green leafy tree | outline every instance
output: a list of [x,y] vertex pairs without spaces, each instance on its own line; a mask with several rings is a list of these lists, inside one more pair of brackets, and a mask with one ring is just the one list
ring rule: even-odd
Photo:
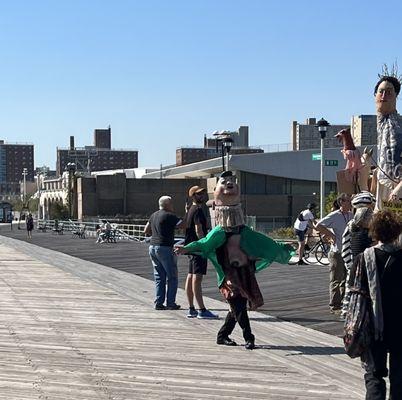
[[50,204],[49,210],[50,218],[59,220],[68,219],[69,215],[69,211],[67,206],[65,206],[60,202],[54,202]]
[[325,199],[325,203],[324,207],[325,211],[325,215],[326,215],[331,212],[334,201],[337,199],[338,194],[335,192],[330,192],[328,196]]

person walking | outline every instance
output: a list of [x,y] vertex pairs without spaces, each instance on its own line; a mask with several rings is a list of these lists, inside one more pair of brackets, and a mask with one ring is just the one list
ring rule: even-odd
[[[189,305],[187,318],[212,319],[216,319],[219,317],[205,307],[202,292],[202,280],[207,271],[207,259],[199,255],[188,255],[189,261],[189,271],[186,280],[185,289]],[[185,245],[203,238],[207,235],[208,229],[208,225],[207,218],[203,210],[203,206],[206,202],[206,189],[199,186],[194,186],[189,189],[188,195],[192,202],[189,208],[187,216],[187,227],[185,235]],[[194,306],[194,297],[199,308],[197,312]]]
[[330,300],[329,305],[331,313],[337,314],[341,313],[343,297],[345,293],[346,273],[345,265],[341,255],[342,245],[342,236],[348,223],[353,217],[351,210],[351,201],[349,195],[343,193],[338,196],[337,201],[341,208],[330,213],[319,221],[314,228],[324,236],[324,239],[327,238],[332,242],[328,258],[330,265],[330,279],[329,288]]
[[32,240],[32,232],[34,228],[34,223],[33,218],[31,213],[29,213],[26,219],[26,220],[27,237]]
[[294,232],[298,239],[298,257],[299,255],[298,265],[304,265],[308,264],[303,260],[304,251],[306,243],[306,234],[308,230],[313,228],[314,217],[313,213],[316,207],[316,203],[308,203],[306,209],[300,212],[294,223]]
[[373,244],[373,241],[369,233],[369,228],[373,215],[373,211],[371,207],[361,207],[357,209],[353,218],[348,224],[342,237],[342,258],[343,258],[347,273],[346,278],[345,293],[343,301],[343,305],[341,315],[341,319],[344,320],[346,316],[347,308],[347,304],[349,303],[350,293],[349,277],[351,268],[358,255]]
[[204,238],[176,248],[177,254],[191,254],[198,253],[202,254],[210,260],[216,269],[219,289],[225,299],[230,306],[224,322],[217,335],[216,344],[235,347],[237,343],[229,337],[237,324],[241,327],[246,349],[251,350],[255,348],[255,336],[253,335],[248,314],[248,309],[255,310],[264,304],[263,297],[258,285],[255,274],[275,261],[283,264],[287,264],[293,253],[290,246],[277,243],[267,236],[253,230],[246,226],[244,216],[240,202],[240,188],[232,171],[225,171],[220,176],[214,191],[215,217],[217,224],[213,230]]
[[[402,324],[400,316],[402,307],[402,249],[395,244],[402,231],[402,221],[396,214],[389,211],[381,211],[374,215],[370,228],[370,235],[379,242],[375,246],[368,248],[358,256],[352,267],[348,283],[350,285],[354,285],[358,271],[362,271],[360,275],[361,285],[361,290],[369,294],[371,311],[370,332],[372,336],[371,343],[361,356],[362,367],[365,371],[364,377],[366,389],[366,400],[386,400],[386,386],[384,378],[389,374],[390,389],[389,394],[389,399],[396,400],[402,400]],[[387,357],[389,361],[389,370],[387,366]]]
[[[186,228],[186,220],[187,214],[182,220],[174,214],[174,208],[171,196],[161,196],[158,201],[160,209],[152,214],[144,229],[144,233],[148,236],[152,235],[150,241],[149,254],[154,270],[154,275],[156,291],[156,297],[154,302],[156,310],[166,310],[164,309],[175,310],[180,309],[180,305],[176,304],[176,296],[178,285],[178,280],[177,259],[173,250],[175,229],[181,228]],[[166,299],[166,306],[164,304]]]

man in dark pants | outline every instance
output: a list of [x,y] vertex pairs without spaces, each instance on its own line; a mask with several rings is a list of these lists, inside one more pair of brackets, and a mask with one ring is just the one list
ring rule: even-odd
[[[199,255],[189,255],[189,270],[186,281],[185,288],[189,304],[189,308],[187,318],[211,319],[215,319],[219,318],[205,307],[202,294],[202,280],[207,271],[207,259]],[[207,219],[202,207],[206,200],[206,192],[205,188],[198,186],[194,186],[189,189],[188,195],[192,202],[187,215],[187,227],[185,237],[185,244],[204,238],[208,233],[207,225],[208,227]],[[194,306],[194,297],[200,310],[197,311]]]

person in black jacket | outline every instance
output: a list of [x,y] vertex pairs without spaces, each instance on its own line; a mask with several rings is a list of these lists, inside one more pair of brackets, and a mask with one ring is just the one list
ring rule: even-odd
[[[367,249],[358,256],[352,267],[348,284],[353,285],[358,265],[363,266],[362,281],[362,288],[369,293],[371,301],[371,322],[373,333],[372,341],[368,349],[361,356],[362,365],[365,370],[366,400],[386,400],[386,386],[384,378],[389,374],[390,386],[390,400],[402,400],[402,324],[401,320],[402,300],[402,249],[395,244],[402,231],[402,221],[396,214],[389,211],[381,211],[374,216],[370,229],[371,237],[379,242],[375,246]],[[387,357],[389,361],[389,371],[387,367]]]
[[28,238],[31,239],[32,237],[32,233],[34,226],[33,218],[31,213],[29,213],[27,218],[26,221],[26,226]]

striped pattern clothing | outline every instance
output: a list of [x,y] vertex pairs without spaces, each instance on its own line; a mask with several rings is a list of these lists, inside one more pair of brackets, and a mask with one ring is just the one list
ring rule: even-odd
[[346,226],[346,227],[342,236],[342,246],[341,255],[344,261],[347,271],[349,271],[353,263],[352,260],[352,253],[350,243],[350,233],[351,227],[353,223],[353,220],[350,220]]
[[345,293],[343,301],[342,311],[341,315],[344,316],[346,315],[347,307],[350,297],[350,290],[349,281],[350,271],[357,256],[364,251],[364,250],[372,245],[372,240],[368,234],[368,229],[364,228],[359,228],[354,225],[354,221],[352,219],[347,225],[345,229],[344,233],[342,237],[342,250],[341,254],[344,261],[347,272],[346,284],[345,289]]

